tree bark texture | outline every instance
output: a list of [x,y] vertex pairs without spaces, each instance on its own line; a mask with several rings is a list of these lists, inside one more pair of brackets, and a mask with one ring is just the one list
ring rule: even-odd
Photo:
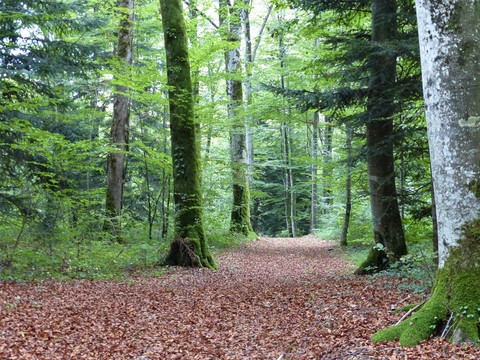
[[332,196],[331,184],[332,165],[332,145],[333,127],[331,123],[329,118],[325,117],[324,124],[323,134],[322,139],[323,146],[322,147],[322,155],[323,163],[322,167],[323,187],[323,214],[327,214],[331,205],[333,201]]
[[196,129],[194,111],[194,101],[192,91],[192,83],[188,49],[188,43],[181,0],[160,0],[167,64],[167,75],[169,90],[169,99],[173,178],[175,212],[174,237],[170,250],[165,260],[167,264],[173,265],[215,268],[215,264],[209,252],[204,232],[202,216],[203,209],[201,193],[199,151],[196,139]]
[[[478,39],[480,32],[480,2],[468,0],[440,1],[420,0],[416,2],[419,31],[423,85],[438,229],[439,270],[434,288],[429,299],[417,313],[397,326],[381,331],[373,337],[377,342],[399,338],[403,345],[415,345],[438,330],[456,342],[470,341],[479,346],[480,277],[480,82],[477,76],[480,72],[478,57],[480,46]],[[446,329],[445,324],[452,324]]]
[[[248,108],[253,104],[253,95],[251,79],[253,75],[252,71],[254,59],[252,50],[251,27],[249,15],[250,13],[250,9],[243,8],[241,11],[241,18],[244,36],[245,52],[245,62],[246,78],[243,82],[244,88],[244,96],[246,104]],[[253,184],[254,160],[254,148],[252,127],[253,125],[253,116],[249,114],[245,115],[246,131],[246,154],[247,174],[249,189],[252,190]]]
[[[105,211],[106,219],[104,225],[104,231],[108,232],[116,241],[122,241],[121,219],[123,207],[124,187],[126,179],[127,159],[129,137],[130,99],[128,95],[129,88],[124,85],[116,85],[115,90],[113,108],[113,115],[110,135],[111,137],[111,144],[117,149],[109,153],[107,159],[107,185]],[[118,31],[117,56],[126,71],[132,63],[133,39],[133,32],[134,20],[133,18],[134,0],[120,0],[118,5],[121,18]]]
[[384,50],[397,36],[396,14],[397,6],[395,0],[374,0],[372,4],[372,41],[378,48],[370,60],[370,73],[369,95],[367,109],[369,117],[366,129],[367,163],[373,228],[373,235],[376,246],[373,248],[365,261],[355,273],[359,274],[381,270],[396,261],[407,252],[399,209],[395,181],[393,143],[394,90],[396,77],[396,55]]
[[242,71],[241,66],[240,46],[241,36],[241,12],[243,3],[239,0],[233,5],[226,5],[222,0],[221,5],[225,7],[220,9],[221,23],[226,27],[227,41],[237,46],[225,52],[225,60],[227,76],[227,96],[229,100],[228,109],[228,115],[232,124],[230,132],[231,165],[232,169],[233,188],[233,200],[231,214],[230,231],[234,233],[240,233],[247,236],[253,232],[250,220],[250,197],[249,184],[247,170],[247,159],[246,136],[245,120],[242,113],[243,99],[243,92],[241,75]]

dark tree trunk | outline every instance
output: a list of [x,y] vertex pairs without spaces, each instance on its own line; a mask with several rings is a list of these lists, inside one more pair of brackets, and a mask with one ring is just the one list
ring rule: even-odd
[[352,130],[348,124],[346,126],[346,139],[347,161],[347,169],[345,190],[346,192],[345,213],[344,220],[340,242],[341,246],[346,246],[347,242],[348,232],[351,214],[352,203],[351,202],[351,184],[353,164],[352,153]]
[[395,55],[386,54],[384,47],[396,38],[396,0],[374,0],[372,4],[372,40],[379,48],[370,60],[370,75],[369,96],[367,108],[369,118],[366,128],[367,162],[374,241],[376,245],[371,251],[367,259],[357,270],[358,274],[380,270],[397,261],[407,251],[399,209],[395,181],[393,143],[394,90],[396,77],[396,60]]
[[[110,135],[111,137],[111,143],[117,150],[109,153],[107,159],[107,184],[105,210],[105,214],[106,218],[104,223],[103,230],[109,233],[116,241],[123,242],[121,219],[123,207],[124,187],[126,179],[127,158],[129,137],[130,99],[127,94],[129,89],[125,86],[116,84],[115,89],[113,109],[113,116]],[[120,0],[119,5],[119,9],[121,17],[119,28],[117,51],[117,56],[126,68],[132,64],[133,32],[133,16],[134,0]]]
[[192,91],[192,83],[188,50],[188,43],[181,0],[160,0],[166,53],[168,86],[170,87],[169,94],[170,121],[175,212],[175,232],[173,241],[165,262],[170,265],[191,266],[215,268],[215,264],[209,252],[203,227],[202,214],[203,210],[201,193],[199,153],[196,131],[194,111],[194,101]]

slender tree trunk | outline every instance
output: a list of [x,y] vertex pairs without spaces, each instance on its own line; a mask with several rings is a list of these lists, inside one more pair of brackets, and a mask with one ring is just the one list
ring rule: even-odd
[[169,92],[170,121],[174,192],[175,214],[175,236],[165,262],[170,265],[193,266],[215,268],[215,264],[209,252],[204,232],[202,216],[203,209],[201,192],[199,151],[196,132],[192,83],[188,50],[188,43],[181,0],[160,0],[164,34]]
[[[104,223],[103,230],[107,232],[117,241],[122,242],[121,218],[123,207],[124,187],[126,179],[127,158],[129,137],[130,99],[128,95],[129,87],[122,85],[116,85],[115,90],[113,108],[113,117],[110,135],[112,145],[117,149],[109,153],[107,159],[107,184],[105,210],[106,219]],[[117,51],[117,56],[127,71],[132,62],[133,38],[133,18],[134,0],[120,0],[119,5],[119,9],[121,17],[119,28]]]
[[455,342],[469,341],[479,346],[480,273],[480,102],[480,87],[476,76],[480,71],[478,35],[480,31],[480,2],[468,0],[441,1],[418,0],[416,4],[419,30],[423,85],[431,162],[438,226],[439,268],[435,285],[430,298],[417,313],[394,327],[381,331],[374,336],[375,342],[399,338],[402,345],[414,345],[427,338],[438,329]]
[[323,209],[323,214],[327,214],[331,205],[333,201],[332,196],[331,186],[332,178],[332,145],[333,127],[329,118],[325,117],[323,137],[322,157],[323,161],[322,173],[323,181],[323,200],[324,204]]
[[[369,115],[369,120],[366,127],[367,162],[373,229],[373,235],[376,246],[372,248],[368,257],[355,273],[359,274],[380,270],[399,260],[407,251],[399,209],[395,181],[393,143],[394,90],[396,77],[396,60],[395,55],[385,54],[384,49],[379,49],[369,62],[371,70],[367,110]],[[385,46],[396,39],[396,12],[397,8],[396,0],[374,0],[372,4],[372,41],[380,47]]]
[[[254,58],[253,57],[251,35],[251,28],[249,16],[250,10],[243,8],[241,11],[241,18],[244,30],[245,56],[245,62],[246,78],[244,82],[244,95],[247,109],[251,107],[253,100],[252,84],[251,81],[253,75],[252,70]],[[248,181],[250,190],[252,189],[253,183],[254,159],[254,155],[253,134],[251,129],[253,125],[253,117],[247,113],[245,117],[246,127],[246,157]]]
[[[291,157],[290,134],[289,135],[290,129],[286,122],[281,122],[281,143],[284,168],[284,178],[285,200],[285,214],[287,229],[289,236],[294,237],[296,236],[296,200],[294,190],[294,181]],[[286,89],[284,70],[285,66],[285,57],[286,51],[282,33],[279,36],[279,53],[280,69],[281,73],[280,78],[280,84],[282,91]],[[282,112],[288,112],[285,107]]]
[[294,188],[294,181],[291,158],[291,148],[290,139],[289,128],[284,122],[281,126],[282,150],[284,167],[284,178],[285,200],[285,206],[287,230],[290,237],[296,237],[296,202]]
[[345,190],[346,192],[345,213],[344,220],[340,242],[340,245],[345,246],[347,245],[347,241],[349,225],[350,221],[352,204],[351,201],[351,185],[353,164],[352,153],[352,130],[351,128],[347,123],[346,128],[346,139],[347,161],[347,169]]
[[317,227],[318,219],[317,221],[318,209],[318,157],[318,130],[320,115],[318,112],[315,112],[313,116],[312,129],[312,154],[311,177],[311,205],[310,228],[310,233],[313,235]]
[[[246,64],[245,63],[246,75],[246,79],[244,82],[244,93],[246,104],[248,109],[253,105],[253,94],[251,81],[253,74],[253,67],[255,60],[257,51],[263,35],[266,24],[270,16],[273,6],[272,4],[268,10],[267,14],[264,19],[256,39],[255,49],[252,48],[251,31],[251,27],[249,15],[251,10],[244,7],[241,12],[241,16],[244,30],[245,56]],[[254,163],[254,147],[252,127],[254,126],[254,120],[252,116],[247,114],[245,118],[246,120],[246,157],[248,184],[251,193],[253,187]],[[251,216],[251,221],[252,231],[256,231],[258,227],[256,225],[256,216],[260,202],[258,199],[254,199],[253,210],[253,216]]]
[[[233,201],[231,215],[230,231],[234,233],[241,233],[247,236],[253,232],[250,220],[250,195],[246,159],[246,138],[245,121],[242,114],[243,98],[243,93],[241,75],[240,49],[241,31],[241,18],[240,14],[243,3],[239,1],[235,5],[220,9],[221,24],[227,25],[227,40],[237,46],[225,52],[225,60],[227,75],[227,95],[229,99],[228,110],[228,115],[232,123],[230,134],[231,162],[232,169],[233,191]],[[221,0],[220,4],[225,7],[225,3]]]

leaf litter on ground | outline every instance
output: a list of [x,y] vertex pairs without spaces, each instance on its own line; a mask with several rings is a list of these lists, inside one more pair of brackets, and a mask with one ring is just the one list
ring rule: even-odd
[[402,315],[391,311],[423,300],[422,295],[408,290],[400,277],[361,277],[351,275],[353,268],[341,255],[342,250],[333,243],[307,236],[300,238],[264,238],[218,255],[220,269],[216,271],[172,267],[161,277],[138,277],[126,282],[113,282],[84,280],[31,283],[0,283],[0,359],[131,359],[142,360],[165,359],[283,359],[480,359],[480,349],[465,345],[458,346],[437,338],[425,341],[415,347],[405,348],[394,342],[373,345],[369,337],[377,330],[394,324]]

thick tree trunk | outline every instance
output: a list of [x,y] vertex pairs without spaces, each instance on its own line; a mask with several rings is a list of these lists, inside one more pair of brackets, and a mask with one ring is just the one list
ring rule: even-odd
[[[399,209],[395,182],[393,142],[394,89],[396,76],[396,60],[395,55],[385,54],[385,50],[377,48],[377,54],[370,59],[370,66],[371,70],[367,110],[369,115],[369,120],[366,127],[367,162],[373,229],[373,235],[376,246],[371,251],[364,263],[357,269],[356,273],[361,274],[380,270],[397,261],[407,251]],[[387,45],[396,38],[396,0],[374,0],[372,4],[372,41],[380,47]]]
[[248,236],[253,232],[250,220],[250,195],[247,171],[246,136],[245,121],[241,113],[243,102],[243,97],[242,80],[239,78],[241,74],[240,50],[241,32],[241,11],[243,3],[239,1],[235,5],[224,8],[225,4],[221,1],[220,17],[221,23],[227,26],[227,40],[237,46],[225,52],[225,60],[227,75],[227,95],[229,100],[228,109],[228,115],[232,123],[230,134],[231,164],[232,169],[233,191],[233,201],[231,215],[230,231],[234,233],[240,233]]
[[351,185],[353,164],[352,153],[352,130],[348,124],[346,126],[346,139],[347,161],[347,169],[345,191],[346,191],[345,212],[344,220],[340,242],[340,245],[345,246],[347,245],[347,241],[349,225],[350,221],[352,204],[351,201]]
[[[123,207],[124,187],[126,179],[127,155],[128,151],[129,135],[130,101],[128,94],[128,87],[123,85],[116,85],[115,90],[113,108],[113,116],[110,135],[111,137],[111,143],[117,150],[109,153],[107,159],[107,184],[105,210],[105,214],[106,218],[104,223],[103,230],[107,232],[117,241],[123,242],[121,226],[121,219]],[[117,56],[121,63],[127,67],[132,64],[133,34],[133,16],[134,0],[120,0],[119,5],[119,9],[121,17],[119,28],[117,51]]]
[[[479,346],[480,272],[480,110],[480,89],[476,75],[480,73],[478,32],[480,34],[480,2],[468,0],[441,1],[419,0],[416,5],[419,28],[423,84],[438,227],[439,269],[435,286],[430,298],[418,312],[395,327],[381,331],[374,336],[375,342],[399,338],[403,345],[415,345],[438,330],[456,342],[471,341]],[[452,326],[445,329],[446,323]]]
[[166,53],[168,86],[170,87],[169,94],[170,121],[172,156],[175,212],[175,236],[165,262],[170,265],[193,266],[215,268],[215,264],[209,252],[203,227],[202,214],[203,210],[201,193],[199,152],[195,125],[194,106],[188,49],[188,43],[181,0],[160,0]]

